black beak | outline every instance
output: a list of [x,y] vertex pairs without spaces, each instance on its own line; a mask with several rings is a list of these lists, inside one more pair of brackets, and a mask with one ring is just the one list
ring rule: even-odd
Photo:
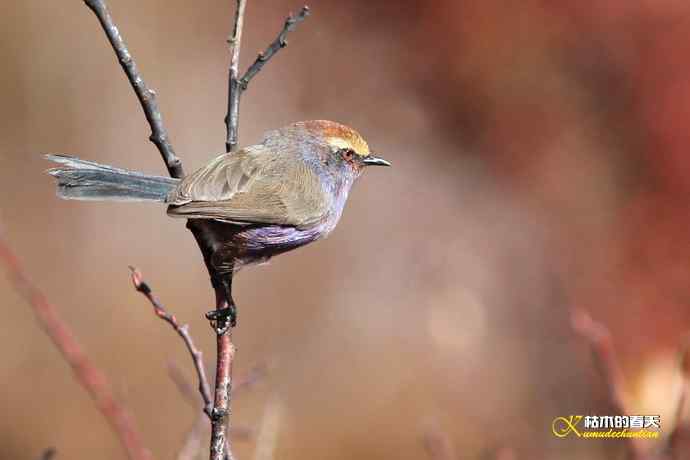
[[392,166],[390,165],[392,164],[384,159],[376,157],[372,155],[371,155],[364,157],[362,161],[364,165],[369,166]]

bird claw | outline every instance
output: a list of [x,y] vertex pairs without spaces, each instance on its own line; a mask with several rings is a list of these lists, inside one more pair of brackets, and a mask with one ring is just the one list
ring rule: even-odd
[[233,303],[230,306],[220,309],[210,311],[205,314],[207,319],[212,322],[212,326],[218,335],[225,334],[230,328],[234,328],[237,323],[237,311]]

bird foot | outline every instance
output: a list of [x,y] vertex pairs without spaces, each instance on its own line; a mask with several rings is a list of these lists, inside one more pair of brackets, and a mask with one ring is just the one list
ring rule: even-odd
[[230,304],[228,307],[207,312],[205,315],[208,320],[212,322],[212,326],[218,335],[225,334],[230,328],[234,328],[237,323],[237,311],[234,304]]

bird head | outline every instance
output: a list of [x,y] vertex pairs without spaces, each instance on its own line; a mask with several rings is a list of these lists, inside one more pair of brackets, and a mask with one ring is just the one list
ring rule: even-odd
[[336,122],[323,120],[313,120],[295,123],[275,132],[276,137],[281,139],[281,144],[285,145],[285,140],[289,139],[290,143],[303,154],[308,154],[331,169],[348,175],[359,176],[366,166],[391,166],[389,162],[372,154],[367,143],[358,132],[351,128]]

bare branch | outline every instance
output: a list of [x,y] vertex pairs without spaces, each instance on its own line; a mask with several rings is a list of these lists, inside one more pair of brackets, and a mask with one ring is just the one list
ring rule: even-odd
[[24,297],[33,310],[38,322],[70,366],[77,381],[89,394],[102,414],[119,438],[130,459],[135,460],[150,460],[153,456],[143,444],[132,418],[126,409],[116,401],[105,376],[95,365],[87,355],[77,341],[74,334],[60,316],[56,307],[51,303],[39,288],[32,283],[18,259],[7,243],[0,236],[0,259],[6,267],[10,279],[15,290]]
[[239,84],[239,61],[246,0],[237,0],[237,4],[232,35],[228,40],[231,50],[231,57],[229,69],[228,104],[228,109],[225,120],[227,130],[226,143],[226,152],[234,151],[237,147],[238,143],[239,111],[241,92]]
[[263,52],[258,54],[256,59],[240,79],[239,74],[239,58],[241,43],[243,22],[246,0],[237,0],[237,6],[233,33],[228,42],[231,47],[231,58],[229,70],[228,97],[228,110],[225,120],[227,130],[226,143],[226,152],[235,151],[238,145],[239,113],[240,101],[242,94],[247,88],[250,82],[262,69],[267,62],[281,49],[287,46],[287,35],[296,28],[298,24],[305,20],[310,13],[308,6],[304,6],[296,16],[288,15],[283,27],[276,38]]
[[[177,455],[177,460],[192,460],[201,457],[202,451],[205,450],[204,445],[204,439],[209,439],[209,426],[205,415],[197,418],[194,424],[186,436],[183,444]],[[255,431],[251,428],[244,426],[234,426],[229,431],[229,436],[238,441],[248,441],[253,439],[255,435]]]
[[228,422],[230,414],[230,405],[232,381],[232,367],[236,350],[232,342],[232,334],[230,330],[217,334],[217,355],[215,395],[211,418],[212,423],[211,444],[211,460],[234,460],[231,445],[226,436]]
[[[234,460],[231,444],[227,437],[232,381],[232,367],[236,350],[232,341],[232,325],[228,328],[215,327],[217,338],[216,348],[217,352],[216,361],[215,389],[211,419],[210,460]],[[225,118],[226,130],[226,152],[235,151],[238,145],[239,110],[241,91],[239,87],[239,62],[246,4],[246,0],[237,0],[234,22],[231,35],[228,41],[230,48],[230,58],[228,88],[228,110]],[[198,242],[212,279],[216,275],[209,263],[212,250],[207,244],[208,238],[204,238],[204,233],[211,232],[205,225],[188,225]],[[214,284],[216,296],[216,312],[227,311],[230,307],[230,301],[220,287]]]
[[625,385],[625,380],[616,355],[609,330],[604,325],[593,320],[589,314],[581,310],[572,311],[571,318],[571,323],[574,330],[577,333],[585,340],[590,347],[596,364],[608,388],[610,400],[615,410],[618,414],[626,414]]
[[116,54],[120,64],[126,75],[141,105],[152,131],[149,140],[156,145],[165,163],[168,172],[171,177],[180,178],[184,176],[183,167],[181,161],[176,155],[162,120],[162,116],[156,100],[156,93],[146,85],[131,54],[128,49],[107,7],[104,0],[84,0],[86,5],[92,10],[97,17],[112,47]]
[[286,20],[282,29],[275,40],[268,46],[264,52],[260,53],[252,65],[248,69],[239,81],[240,91],[246,90],[250,82],[257,73],[262,70],[263,66],[280,50],[288,45],[287,38],[288,33],[296,29],[297,25],[306,19],[310,13],[309,7],[305,5],[296,16],[289,15]]
[[[616,354],[610,332],[607,327],[596,321],[586,312],[582,310],[572,310],[571,315],[571,324],[573,329],[590,347],[595,363],[607,387],[609,400],[613,409],[617,414],[622,415],[629,413],[626,402],[626,382]],[[626,438],[626,446],[631,459],[644,459],[643,450],[635,438]]]
[[210,418],[212,409],[211,392],[203,361],[203,354],[195,345],[189,333],[189,328],[187,324],[180,325],[175,316],[169,313],[154,294],[148,284],[143,281],[141,272],[133,267],[130,267],[132,281],[136,290],[145,296],[154,308],[154,313],[160,318],[169,324],[182,339],[192,358],[199,382],[198,389],[203,401],[203,410]]
[[[199,417],[186,437],[182,447],[177,455],[178,460],[190,460],[198,457],[201,451],[203,439],[208,439],[210,434],[210,428],[206,421],[206,417]],[[188,381],[179,368],[173,363],[169,363],[168,367],[169,375],[185,400],[195,406],[197,401],[197,395]],[[237,381],[233,386],[233,393],[237,393],[238,390],[250,388],[265,375],[265,366],[262,364],[251,369],[247,375]],[[231,437],[236,440],[250,440],[254,435],[254,430],[248,427],[238,426],[233,426],[228,432]]]

